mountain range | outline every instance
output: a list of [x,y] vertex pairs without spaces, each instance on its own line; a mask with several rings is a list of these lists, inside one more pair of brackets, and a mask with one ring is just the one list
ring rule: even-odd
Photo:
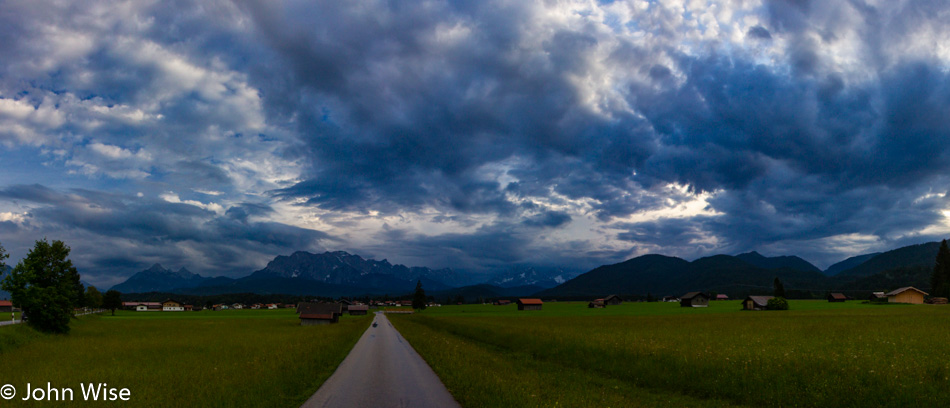
[[469,301],[477,299],[534,295],[544,297],[583,298],[614,293],[643,296],[679,295],[691,291],[726,293],[732,297],[741,297],[750,294],[770,294],[774,279],[779,277],[791,295],[800,297],[821,296],[829,291],[840,291],[854,295],[912,285],[927,291],[939,243],[932,242],[899,248],[891,251],[856,256],[835,264],[823,271],[798,256],[767,257],[755,252],[704,257],[691,262],[680,258],[654,254],[641,256],[615,264],[602,266],[577,276],[559,269],[518,265],[492,275],[485,282],[475,284],[463,274],[449,268],[435,269],[390,264],[387,260],[378,261],[341,251],[316,254],[301,251],[275,258],[262,269],[242,278],[204,277],[182,268],[175,272],[157,265],[138,273],[112,288],[124,293],[162,292],[195,295],[245,293],[328,296],[399,295],[410,293],[418,280],[431,296],[454,298],[460,296]]

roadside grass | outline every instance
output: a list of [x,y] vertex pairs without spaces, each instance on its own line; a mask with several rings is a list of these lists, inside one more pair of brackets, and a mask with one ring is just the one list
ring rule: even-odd
[[[654,303],[636,303],[602,309],[587,309],[585,304],[571,303],[546,303],[541,313],[535,312],[499,312],[494,316],[478,315],[489,311],[461,307],[454,311],[448,306],[409,316],[391,316],[391,321],[436,371],[456,397],[466,407],[494,406],[509,403],[533,406],[622,406],[651,405],[673,405],[690,406],[735,404],[777,406],[922,406],[942,403],[950,386],[950,346],[946,340],[950,337],[950,307],[926,305],[897,307],[882,307],[854,302],[838,303],[795,301],[788,312],[740,312],[735,301],[728,308],[716,305],[703,309],[675,307],[680,313]],[[608,311],[627,315],[591,315],[590,311]]]
[[18,392],[10,406],[44,405],[50,402],[21,401],[27,384],[74,389],[74,399],[69,405],[83,405],[80,384],[107,383],[109,387],[128,388],[131,392],[130,406],[233,407],[276,407],[299,406],[330,376],[371,322],[368,316],[343,316],[338,324],[323,326],[300,326],[294,310],[250,310],[186,312],[173,313],[117,311],[114,317],[109,314],[84,316],[73,320],[69,335],[42,335],[24,325],[0,326],[0,382],[14,385]]

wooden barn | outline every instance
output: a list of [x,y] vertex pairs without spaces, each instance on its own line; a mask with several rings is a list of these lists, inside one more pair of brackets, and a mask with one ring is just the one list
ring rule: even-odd
[[501,299],[493,302],[493,305],[507,305],[511,304],[511,301],[509,300]]
[[543,303],[540,299],[530,298],[525,299],[517,299],[518,310],[542,310]]
[[604,299],[596,299],[596,300],[589,302],[588,307],[589,308],[605,308],[606,304]]
[[342,305],[338,303],[317,303],[303,302],[298,305],[298,311],[300,315],[301,325],[317,325],[335,323],[339,322],[339,317],[342,313]]
[[13,311],[13,306],[11,301],[5,300],[0,300],[0,312],[12,313]]
[[690,292],[680,297],[681,307],[707,307],[709,302],[709,296],[702,292]]
[[924,304],[924,297],[929,294],[913,287],[903,287],[887,293],[886,295],[889,303],[897,303],[920,304]]
[[368,314],[369,306],[367,305],[351,305],[346,309],[349,313],[349,315],[364,315]]
[[748,296],[742,303],[742,310],[766,310],[768,301],[774,298],[774,296]]
[[872,292],[868,299],[869,301],[873,302],[877,301],[879,302],[883,301],[887,301],[887,297],[884,292]]
[[729,299],[728,295],[724,294],[717,294],[716,299],[714,300],[721,301],[725,301],[729,300]]
[[828,302],[844,302],[847,300],[847,296],[841,293],[830,293],[827,297]]
[[603,299],[605,305],[610,305],[614,306],[622,304],[622,299],[617,295],[609,295]]

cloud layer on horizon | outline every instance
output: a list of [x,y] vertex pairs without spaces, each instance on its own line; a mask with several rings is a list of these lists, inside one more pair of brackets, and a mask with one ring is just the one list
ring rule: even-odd
[[932,2],[696,1],[650,2],[430,1],[408,4],[375,1],[320,4],[251,1],[93,2],[79,6],[16,1],[0,6],[0,158],[14,168],[0,175],[0,242],[17,257],[37,238],[63,239],[73,246],[77,264],[100,282],[113,282],[156,260],[207,274],[244,275],[277,254],[306,249],[342,249],[403,263],[484,272],[517,263],[584,269],[650,252],[687,257],[756,250],[769,255],[798,254],[823,267],[847,256],[945,237],[950,230],[946,215],[950,130],[950,49],[940,43],[949,33],[950,6]]

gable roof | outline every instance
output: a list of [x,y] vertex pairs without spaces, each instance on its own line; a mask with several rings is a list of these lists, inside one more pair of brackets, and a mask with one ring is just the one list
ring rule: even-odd
[[913,287],[903,287],[887,293],[885,296],[895,296],[901,293],[906,291],[911,290],[918,292],[925,296],[929,294],[923,291]]
[[618,295],[613,294],[608,296],[607,296],[602,300],[608,301],[615,298],[619,300],[621,300]]
[[369,310],[369,306],[367,305],[350,305],[348,308],[349,311],[367,311]]
[[844,294],[840,293],[830,293],[829,296],[830,297],[833,299],[838,300],[846,300],[847,298]]
[[687,300],[692,299],[698,296],[700,296],[704,297],[708,299],[708,297],[705,293],[701,292],[690,292],[680,297],[681,300]]
[[769,300],[774,298],[774,296],[748,296],[743,302],[744,304],[746,300],[752,300],[755,305],[758,306],[762,307],[766,307]]
[[0,306],[4,306],[4,307],[8,306],[12,307],[12,302],[10,301],[4,300],[0,300]]
[[527,305],[542,305],[543,303],[541,299],[531,298],[526,298],[524,299],[518,299],[517,302],[518,304]]
[[298,313],[300,313],[301,317],[305,315],[322,314],[342,314],[342,305],[338,303],[324,303],[302,302],[298,305]]

